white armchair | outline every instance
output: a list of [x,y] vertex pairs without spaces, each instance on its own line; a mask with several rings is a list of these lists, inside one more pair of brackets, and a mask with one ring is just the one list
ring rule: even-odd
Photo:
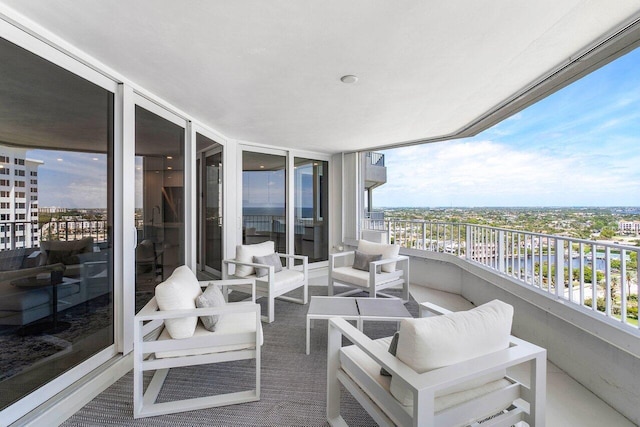
[[[275,320],[275,298],[304,305],[308,303],[308,257],[304,256],[275,253],[275,246],[273,240],[251,245],[238,245],[236,249],[236,259],[223,259],[222,270],[223,281],[230,278],[245,278],[255,280],[256,286],[256,297],[264,297],[268,298],[267,307],[267,315],[263,317],[263,321],[270,323]],[[303,288],[303,294],[302,299],[284,295],[298,288]],[[302,261],[302,266],[294,266],[295,259]],[[291,260],[283,265],[280,258]],[[265,262],[255,262],[261,259]]]
[[[347,426],[340,413],[341,385],[352,394],[378,425],[446,427],[475,425],[477,421],[488,420],[481,425],[509,427],[523,420],[530,426],[544,427],[545,423],[546,350],[510,335],[512,307],[496,300],[468,311],[421,319],[402,320],[395,358],[389,351],[390,338],[372,340],[343,319],[332,318],[329,325],[327,375],[327,419],[331,426]],[[517,365],[528,365],[530,369],[530,384],[525,385],[509,377],[506,370]],[[355,345],[342,347],[343,337]],[[381,375],[381,366],[392,376]]]
[[339,296],[346,296],[366,290],[373,299],[379,295],[389,297],[391,296],[380,291],[393,286],[402,285],[402,295],[401,299],[405,302],[409,300],[409,286],[410,274],[408,257],[399,255],[399,245],[375,243],[360,239],[357,250],[333,254],[330,255],[329,262],[328,285],[328,295],[334,295],[336,283],[354,288],[336,295]]
[[[205,308],[159,310],[157,297],[157,293],[134,318],[134,418],[139,418],[260,400],[260,350],[263,340],[259,305],[254,302],[246,301]],[[178,367],[242,360],[255,359],[255,384],[252,389],[224,394],[156,403],[170,369]],[[197,282],[200,289],[211,285],[220,287],[247,286],[254,286],[251,279],[212,281]],[[187,337],[179,336],[173,338],[170,332],[170,322],[186,322],[193,329]],[[213,332],[206,329],[199,321],[204,316],[219,316]],[[156,371],[145,391],[143,377],[144,371]],[[215,381],[215,379],[203,377],[203,381]],[[191,291],[180,291],[182,295]]]

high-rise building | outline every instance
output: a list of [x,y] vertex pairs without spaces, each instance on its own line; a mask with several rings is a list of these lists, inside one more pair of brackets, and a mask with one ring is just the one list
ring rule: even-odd
[[0,146],[0,250],[32,247],[38,245],[38,167],[44,163],[40,160],[26,159],[26,149],[4,146]]

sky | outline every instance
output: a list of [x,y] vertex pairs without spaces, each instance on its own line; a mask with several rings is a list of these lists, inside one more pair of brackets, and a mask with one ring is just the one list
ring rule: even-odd
[[427,144],[384,151],[387,170],[387,183],[373,190],[373,207],[437,207],[548,206],[640,206],[640,48],[632,52],[472,138]]

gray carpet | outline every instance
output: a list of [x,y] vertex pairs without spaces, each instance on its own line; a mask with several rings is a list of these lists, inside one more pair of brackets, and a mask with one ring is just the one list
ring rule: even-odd
[[[276,301],[276,320],[271,324],[263,324],[264,342],[262,349],[261,401],[136,420],[132,417],[132,372],[128,373],[63,424],[68,427],[77,426],[326,426],[326,350],[327,330],[325,321],[317,321],[311,332],[311,355],[305,355],[305,322],[308,305]],[[158,400],[194,397],[210,394],[212,389],[225,392],[250,388],[254,380],[254,363],[250,361],[241,361],[172,370]],[[350,426],[376,426],[374,422],[348,393],[343,393],[342,412]],[[374,338],[392,335],[396,326],[395,322],[367,322],[365,326],[365,334]],[[414,317],[418,315],[418,304],[412,300],[405,305]],[[311,295],[326,295],[327,289],[323,287],[309,287]]]

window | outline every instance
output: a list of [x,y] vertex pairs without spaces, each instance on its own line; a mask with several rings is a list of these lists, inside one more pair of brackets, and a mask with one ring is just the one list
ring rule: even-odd
[[5,179],[0,179],[0,186],[8,186],[10,185],[10,181]]
[[0,156],[0,163],[8,164],[10,162],[10,158],[7,156]]
[[6,202],[0,202],[0,208],[6,209],[10,208],[10,203]]
[[249,244],[258,243],[270,240],[275,243],[276,252],[287,253],[286,200],[286,160],[285,156],[244,151],[242,155],[243,166],[242,181],[243,192],[242,196],[243,204],[242,210],[243,216],[243,244]]
[[37,193],[38,191],[38,189],[34,187],[32,187],[31,189],[30,187],[30,192],[33,193]]
[[302,158],[295,158],[294,163],[295,167],[294,176],[294,212],[295,224],[294,228],[295,236],[294,240],[295,248],[295,254],[308,256],[310,262],[326,261],[328,257],[328,217],[327,213],[328,203],[328,162]]
[[[15,200],[22,200],[15,205],[23,211],[15,214],[15,221],[30,221],[14,246],[21,249],[42,246],[53,240],[64,248],[82,244],[88,262],[80,269],[79,260],[68,259],[61,281],[73,286],[64,286],[65,294],[40,313],[23,313],[19,311],[25,302],[16,301],[17,312],[3,313],[2,332],[3,344],[17,348],[4,362],[15,369],[4,371],[0,383],[0,411],[6,408],[75,367],[84,370],[82,362],[114,344],[114,327],[112,245],[110,233],[112,229],[113,207],[113,93],[5,40],[0,37],[0,107],[3,123],[11,123],[11,127],[0,125],[0,152],[10,155],[5,160],[16,165],[14,176],[35,178],[40,174],[37,184],[42,191],[42,202],[49,206],[78,210],[77,221],[68,221],[64,225],[50,222],[51,215],[41,218],[44,222],[38,227],[38,211],[26,214],[25,179],[15,180]],[[86,208],[100,209],[103,214],[100,230],[91,234],[92,239],[83,240],[83,229],[74,225],[83,223]],[[55,330],[41,325],[59,315]],[[0,175],[6,178],[11,175],[10,168],[1,164]],[[12,221],[12,214],[0,214],[0,221]],[[5,179],[0,184],[11,187],[11,180]],[[1,242],[10,251],[8,238]],[[62,387],[55,382],[50,389]],[[46,345],[46,350],[42,351],[43,343],[55,343]],[[38,339],[24,339],[25,335]],[[76,188],[91,189],[82,192]],[[58,159],[65,159],[61,166]]]
[[[30,198],[31,201],[36,201],[38,200],[38,196],[36,195],[31,195]],[[34,203],[33,202],[32,207],[36,207],[38,206]]]
[[31,179],[30,182],[33,185],[37,185],[38,183],[37,179]]
[[8,197],[10,196],[10,192],[8,191],[0,191],[0,197]]
[[[136,312],[153,296],[147,290],[170,275],[176,267],[184,263],[185,252],[184,231],[184,141],[185,129],[140,106],[136,106],[135,111],[136,188],[135,219],[138,239],[136,253]],[[157,138],[161,134],[162,144]]]

